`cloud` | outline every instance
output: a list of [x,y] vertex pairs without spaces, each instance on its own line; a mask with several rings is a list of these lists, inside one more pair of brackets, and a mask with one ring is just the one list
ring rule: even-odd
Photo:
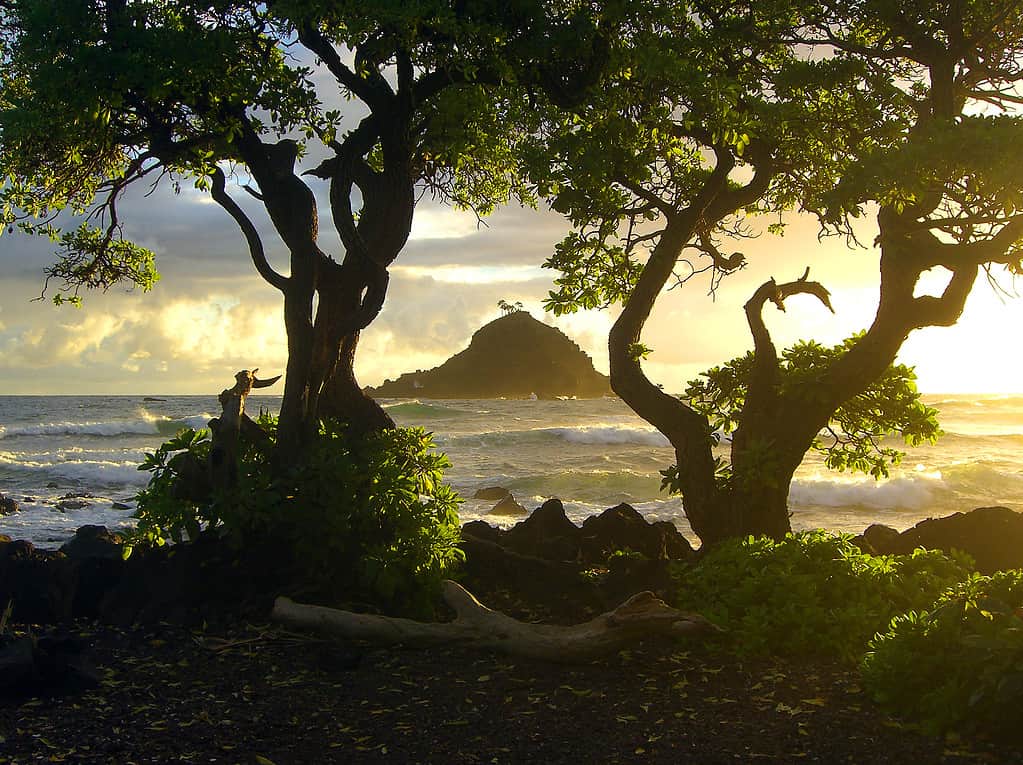
[[[115,289],[106,294],[88,294],[83,310],[57,309],[45,301],[31,302],[43,285],[43,268],[54,259],[50,242],[4,233],[0,241],[0,393],[131,393],[164,392],[215,393],[228,384],[237,368],[259,366],[267,373],[283,370],[286,354],[280,294],[256,276],[239,230],[228,215],[190,186],[176,195],[166,186],[145,199],[139,192],[120,207],[128,235],[154,249],[164,278],[149,295]],[[618,310],[587,312],[554,318],[542,312],[542,302],[557,274],[539,267],[569,228],[559,215],[513,206],[500,210],[479,228],[474,217],[425,200],[416,210],[416,234],[393,268],[389,296],[379,319],[364,332],[356,364],[361,383],[375,384],[406,371],[435,366],[466,346],[475,330],[498,315],[497,300],[521,301],[535,316],[562,328],[592,357],[598,369],[607,371],[607,334]],[[877,299],[877,251],[847,248],[840,240],[817,241],[815,221],[798,217],[783,238],[766,235],[724,247],[745,252],[750,266],[725,280],[714,298],[707,295],[708,285],[699,279],[661,295],[642,337],[655,352],[644,365],[651,378],[673,391],[700,371],[744,353],[751,345],[742,306],[759,284],[774,276],[780,282],[798,278],[809,263],[811,275],[831,290],[835,315],[806,295],[789,300],[784,314],[767,305],[764,315],[779,348],[805,337],[832,344],[869,325]],[[962,388],[1017,389],[1023,384],[1015,354],[995,343],[997,326],[1018,326],[1023,308],[1018,301],[1005,307],[989,296],[981,282],[967,307],[961,328],[913,334],[902,358],[920,365],[922,389]],[[258,202],[233,184],[230,191],[265,234],[271,257],[280,270],[287,271],[283,249]],[[328,217],[322,221],[324,248],[338,252]]]

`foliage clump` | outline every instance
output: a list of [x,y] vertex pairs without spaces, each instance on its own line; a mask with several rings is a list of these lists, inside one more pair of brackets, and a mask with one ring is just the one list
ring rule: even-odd
[[[935,442],[941,433],[936,410],[922,403],[913,368],[902,364],[892,364],[862,391],[840,404],[835,410],[828,425],[812,441],[810,449],[823,455],[828,468],[839,471],[862,472],[878,479],[889,477],[890,467],[901,464],[904,453],[884,440],[896,434],[910,447]],[[713,438],[718,439],[733,432],[741,425],[754,359],[752,352],[701,374],[698,379],[690,382],[683,397],[694,410],[706,416],[714,430]],[[859,333],[831,348],[812,341],[800,341],[782,352],[778,369],[780,392],[784,395],[813,390],[836,362],[864,336]],[[726,477],[731,475],[730,466],[722,466]],[[666,473],[666,486],[672,486],[670,476]]]
[[975,575],[944,593],[933,609],[923,612],[912,611],[893,619],[889,630],[873,639],[862,666],[865,686],[882,705],[901,714],[912,715],[934,730],[980,731],[996,735],[1015,734],[1023,723],[1023,571],[1013,570],[986,576]]
[[[139,469],[153,473],[148,486],[138,496],[136,540],[159,544],[196,537],[202,529],[217,529],[242,545],[273,540],[292,558],[298,580],[320,589],[328,582],[333,595],[366,598],[390,610],[424,612],[433,601],[443,576],[460,558],[459,497],[441,478],[450,463],[444,455],[433,451],[432,435],[420,428],[394,429],[357,439],[350,437],[342,426],[326,420],[301,463],[283,474],[272,472],[265,452],[249,446],[241,455],[237,488],[228,493],[213,491],[204,496],[189,495],[187,483],[195,477],[190,465],[204,465],[211,445],[207,431],[184,430],[147,457]],[[262,416],[259,423],[273,440],[276,435],[276,419]]]
[[930,606],[944,590],[969,575],[964,562],[935,551],[918,550],[905,556],[873,555],[862,552],[848,535],[834,535],[818,530],[791,534],[777,542],[763,536],[727,541],[715,546],[697,565],[676,568],[677,605],[700,613],[726,630],[738,654],[834,658],[849,661],[860,660],[872,636],[886,627],[894,615]]

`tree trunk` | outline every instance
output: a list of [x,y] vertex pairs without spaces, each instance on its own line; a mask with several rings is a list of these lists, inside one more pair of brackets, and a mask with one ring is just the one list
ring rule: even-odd
[[365,393],[359,385],[354,372],[354,360],[360,332],[354,332],[345,336],[342,340],[337,361],[332,374],[325,382],[319,400],[318,412],[321,417],[330,417],[348,423],[350,433],[358,437],[396,427],[394,421],[381,405]]
[[679,611],[668,606],[648,591],[635,595],[613,610],[582,624],[571,626],[557,626],[521,622],[484,606],[470,593],[451,580],[444,583],[444,599],[456,613],[455,621],[447,623],[425,623],[406,619],[356,613],[312,605],[298,604],[285,597],[277,598],[270,618],[303,627],[323,629],[347,639],[366,641],[374,644],[447,645],[456,642],[530,658],[562,663],[590,662],[613,654],[625,646],[651,636],[715,631],[716,627],[699,615]]

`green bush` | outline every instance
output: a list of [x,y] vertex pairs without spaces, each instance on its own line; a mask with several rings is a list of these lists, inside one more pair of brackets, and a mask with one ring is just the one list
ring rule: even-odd
[[[346,437],[343,427],[326,422],[300,465],[283,476],[271,468],[268,456],[250,447],[241,455],[237,490],[226,495],[208,491],[192,497],[187,485],[197,464],[203,466],[211,444],[205,431],[183,431],[146,458],[140,469],[153,473],[148,485],[138,496],[136,539],[156,543],[195,537],[202,528],[218,528],[241,545],[279,540],[291,554],[299,578],[321,592],[325,588],[348,597],[369,598],[386,609],[420,613],[428,610],[445,572],[460,559],[458,505],[461,500],[442,480],[442,471],[450,465],[445,455],[434,452],[432,436],[419,428],[389,430],[357,442]],[[260,424],[273,440],[276,434],[276,421],[261,417]]]
[[948,591],[929,612],[911,612],[895,618],[887,632],[874,638],[862,666],[865,686],[882,705],[901,714],[917,718],[934,730],[982,731],[990,734],[1017,735],[1023,723],[1023,571],[1013,570],[988,577],[975,575]]
[[876,556],[863,553],[847,535],[833,535],[820,530],[789,535],[780,542],[754,537],[719,544],[695,565],[675,569],[679,606],[699,612],[727,630],[727,637],[739,654],[752,655],[814,656],[856,661],[862,657],[871,636],[888,625],[893,616],[911,609],[928,608],[945,589],[968,576],[967,566],[940,553],[919,550],[908,556]]
[[181,496],[187,464],[204,466],[210,451],[210,432],[204,429],[196,431],[187,427],[153,452],[147,452],[138,469],[147,470],[152,474],[146,487],[136,495],[135,530],[129,537],[132,542],[163,545],[168,540],[180,542],[187,538],[194,539],[205,525],[217,526],[220,521],[211,515],[210,509],[187,497]]

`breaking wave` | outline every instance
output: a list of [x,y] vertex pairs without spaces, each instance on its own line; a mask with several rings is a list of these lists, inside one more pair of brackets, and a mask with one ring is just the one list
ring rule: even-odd
[[456,408],[427,403],[415,399],[411,400],[384,403],[383,406],[392,417],[405,418],[412,420],[419,418],[444,418],[464,415],[464,412]]
[[116,437],[128,435],[173,435],[182,429],[188,427],[196,429],[205,427],[213,415],[205,413],[178,418],[154,416],[143,413],[140,419],[134,420],[95,422],[54,422],[28,425],[0,426],[0,439],[9,439],[15,437],[48,436],[69,436]]
[[665,447],[670,446],[668,439],[657,430],[619,425],[588,425],[584,426],[540,429],[542,432],[551,434],[570,443],[589,444],[630,444]]
[[950,491],[950,487],[940,472],[926,473],[922,472],[878,481],[868,477],[860,478],[829,477],[817,475],[805,478],[796,478],[790,488],[790,504],[795,507],[855,507],[915,510],[922,510],[934,505]]

